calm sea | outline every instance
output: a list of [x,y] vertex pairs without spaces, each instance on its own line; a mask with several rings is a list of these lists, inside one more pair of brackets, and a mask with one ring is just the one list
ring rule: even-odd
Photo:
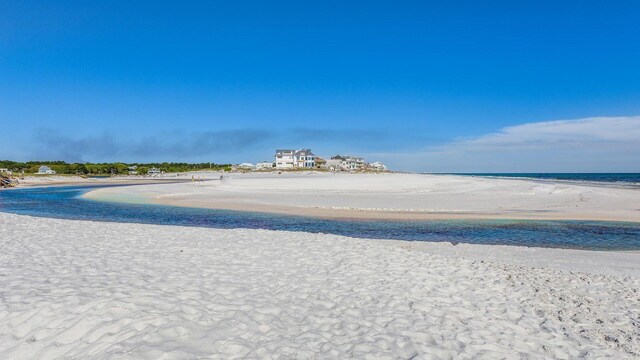
[[394,221],[332,220],[258,213],[176,207],[153,205],[98,202],[79,197],[93,187],[52,187],[0,191],[0,211],[43,217],[118,222],[225,228],[241,228],[298,231],[343,235],[360,238],[483,244],[493,244],[602,250],[640,250],[640,223],[581,221],[458,220],[410,221]]
[[453,173],[457,175],[491,177],[504,178],[522,178],[540,180],[555,180],[577,182],[602,183],[617,183],[623,185],[640,185],[640,173]]

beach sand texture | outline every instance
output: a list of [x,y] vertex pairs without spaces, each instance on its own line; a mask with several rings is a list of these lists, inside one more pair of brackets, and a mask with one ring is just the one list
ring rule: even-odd
[[601,356],[616,359],[640,357],[640,277],[640,254],[472,245],[458,245],[362,240],[330,235],[243,229],[229,230],[47,219],[0,213],[0,359],[110,358],[127,359],[346,358],[369,359],[400,358],[465,359],[478,358],[596,358]]
[[503,179],[447,175],[396,174],[267,173],[263,174],[228,174],[220,181],[216,180],[203,182],[124,187],[94,190],[83,196],[92,199],[110,201],[135,201],[169,205],[253,211],[335,218],[404,219],[532,219],[640,221],[640,189],[584,184],[550,182],[516,179]]

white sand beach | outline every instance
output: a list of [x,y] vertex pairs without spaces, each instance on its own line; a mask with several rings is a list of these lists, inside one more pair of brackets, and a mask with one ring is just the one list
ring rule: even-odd
[[190,183],[124,187],[101,189],[87,193],[86,198],[107,201],[130,201],[181,206],[255,211],[334,218],[434,219],[535,219],[640,221],[640,189],[577,183],[546,182],[522,179],[504,179],[449,175],[391,174],[345,174],[308,172],[310,173],[281,173],[225,174],[222,180]]
[[330,235],[260,230],[230,230],[48,219],[0,213],[0,359],[132,359],[343,358],[374,359],[419,358],[442,359],[504,358],[604,358],[619,359],[640,357],[640,254],[490,246],[363,240]]

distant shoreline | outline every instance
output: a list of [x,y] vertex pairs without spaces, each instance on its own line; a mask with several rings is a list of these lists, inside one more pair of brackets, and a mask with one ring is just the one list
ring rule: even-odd
[[[449,175],[501,179],[513,179],[518,180],[520,179],[534,181],[547,184],[552,183],[569,184],[623,188],[640,189],[640,173],[416,173],[427,175]],[[620,175],[628,176],[629,180],[603,180],[610,176],[615,176]],[[573,175],[573,179],[568,178]]]
[[97,185],[132,185],[159,184],[177,182],[185,182],[190,181],[190,178],[183,176],[151,177],[131,176],[86,177],[67,175],[45,175],[43,176],[26,176],[25,179],[19,181],[18,186],[7,188],[0,188],[0,191],[24,188],[51,187],[68,186]]

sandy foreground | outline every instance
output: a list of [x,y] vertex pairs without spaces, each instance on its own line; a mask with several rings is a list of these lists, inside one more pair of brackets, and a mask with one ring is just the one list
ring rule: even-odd
[[532,219],[640,221],[640,189],[569,183],[560,183],[513,179],[503,179],[445,175],[391,174],[268,173],[264,174],[226,174],[220,182],[219,175],[205,175],[215,180],[200,182],[101,189],[87,193],[85,197],[96,200],[142,202],[180,206],[252,211],[335,218],[404,219]]
[[366,240],[331,235],[245,229],[229,230],[47,219],[0,213],[0,359],[110,358],[151,359],[236,358],[356,358],[360,359],[409,358],[456,359],[487,358],[640,358],[640,254],[494,246]]

